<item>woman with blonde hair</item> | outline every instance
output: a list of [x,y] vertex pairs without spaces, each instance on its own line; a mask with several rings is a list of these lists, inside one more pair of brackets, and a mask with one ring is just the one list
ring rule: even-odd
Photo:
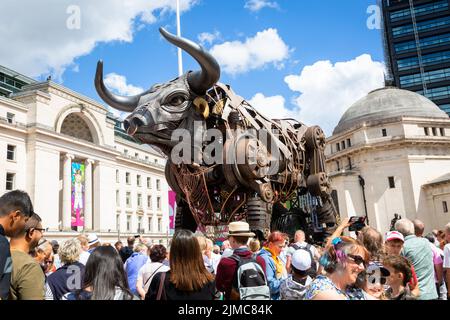
[[335,237],[326,248],[324,253],[320,259],[320,263],[323,267],[326,273],[325,275],[319,275],[311,284],[305,294],[305,300],[350,300],[350,296],[346,293],[347,288],[355,284],[360,273],[365,270],[366,266],[369,261],[369,253],[366,248],[357,241],[349,237]]
[[213,244],[211,240],[206,238],[206,237],[197,235],[196,238],[199,243],[200,249],[202,254],[205,267],[210,273],[215,274],[216,268],[214,268],[214,263],[212,258],[212,254]]
[[71,239],[64,242],[59,248],[58,252],[62,266],[50,275],[47,277],[46,290],[46,300],[60,300],[63,296],[63,295],[76,289],[81,289],[85,266],[79,262],[79,258],[82,251],[80,241],[76,239]]

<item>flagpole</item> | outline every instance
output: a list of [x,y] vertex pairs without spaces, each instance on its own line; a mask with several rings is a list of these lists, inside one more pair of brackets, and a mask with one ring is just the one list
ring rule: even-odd
[[[180,14],[180,5],[179,1],[181,0],[177,0],[176,3],[176,9],[177,27],[177,36],[180,37],[181,37],[181,33]],[[182,58],[182,52],[181,48],[178,48],[178,67],[179,75],[180,77],[183,73]]]

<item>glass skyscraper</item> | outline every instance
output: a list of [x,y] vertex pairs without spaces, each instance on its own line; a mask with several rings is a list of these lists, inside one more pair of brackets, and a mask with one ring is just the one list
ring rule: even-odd
[[36,81],[19,73],[0,65],[0,96],[8,96],[12,93],[20,91],[24,85],[35,83]]
[[379,0],[382,4],[383,20],[383,31],[386,60],[388,69],[387,79],[394,82],[397,87],[413,91],[424,95],[436,103],[439,107],[450,115],[450,0]]

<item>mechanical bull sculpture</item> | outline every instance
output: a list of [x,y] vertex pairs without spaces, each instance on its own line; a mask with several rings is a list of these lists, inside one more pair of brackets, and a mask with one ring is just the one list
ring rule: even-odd
[[[307,194],[318,201],[314,212],[316,226],[321,226],[321,239],[330,234],[335,229],[336,215],[330,195],[331,190],[325,170],[324,157],[325,136],[319,127],[308,127],[294,119],[270,120],[258,112],[244,99],[233,92],[229,86],[219,83],[220,68],[216,60],[200,46],[186,39],[175,36],[160,28],[160,32],[166,40],[185,51],[199,63],[201,70],[187,73],[175,79],[162,84],[157,84],[141,94],[129,97],[119,96],[109,91],[103,83],[103,62],[98,62],[94,85],[101,98],[114,109],[131,113],[124,121],[124,127],[128,134],[143,144],[150,144],[160,149],[168,158],[165,171],[168,184],[177,194],[176,228],[185,228],[195,231],[198,226],[222,226],[236,220],[246,219],[260,238],[264,238],[271,227],[291,233],[298,227],[307,231],[312,221],[303,218],[308,214],[294,206],[289,211],[281,204],[290,201],[295,204],[302,195]],[[174,162],[174,150],[180,140],[172,138],[181,128],[187,133],[192,153],[189,157],[190,161]],[[214,140],[223,147],[207,153],[208,143],[204,133],[212,129],[221,135]],[[211,161],[210,157],[215,157],[217,161]],[[261,131],[266,139],[261,138]]]

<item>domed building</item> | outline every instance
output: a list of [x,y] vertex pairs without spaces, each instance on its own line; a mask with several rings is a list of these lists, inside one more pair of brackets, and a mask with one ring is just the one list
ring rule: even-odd
[[448,209],[450,202],[450,120],[447,114],[430,100],[416,93],[392,87],[386,87],[373,91],[352,105],[344,114],[333,132],[332,136],[328,138],[326,147],[327,167],[333,187],[333,195],[341,217],[358,216],[367,216],[370,225],[382,232],[388,231],[395,214],[412,219],[420,219],[426,224],[427,232],[434,228],[441,228],[450,221]]

